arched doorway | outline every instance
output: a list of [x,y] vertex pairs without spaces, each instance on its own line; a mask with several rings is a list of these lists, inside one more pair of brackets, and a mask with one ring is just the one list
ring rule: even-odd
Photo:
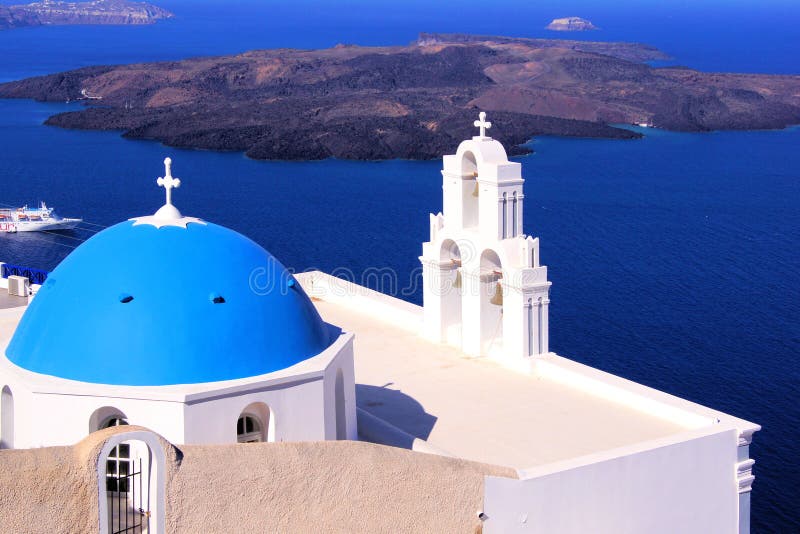
[[486,355],[503,350],[503,311],[504,293],[502,264],[498,254],[494,250],[488,249],[483,252],[480,259],[480,307],[481,353]]
[[7,449],[13,448],[14,444],[14,401],[12,392],[8,386],[4,386],[0,395],[0,448]]
[[449,344],[461,347],[462,327],[462,299],[464,283],[463,277],[461,251],[457,243],[451,239],[447,239],[442,244],[440,255],[440,262],[444,265],[441,270],[443,279],[441,281],[441,300],[442,326],[445,341]]
[[238,443],[252,443],[268,441],[275,441],[274,418],[269,407],[264,402],[254,402],[245,407],[238,418],[236,427]]
[[[118,443],[107,450],[103,464],[108,531],[112,533],[120,532],[143,533],[148,532],[149,524],[149,486],[151,458],[149,447],[141,441],[129,440],[122,441],[118,436],[112,439]],[[128,426],[127,417],[119,410],[112,407],[103,407],[92,414],[90,421],[101,429]]]
[[[98,459],[98,474],[100,505],[99,509],[101,533],[130,533],[165,532],[164,498],[165,454],[155,434],[148,431],[129,431],[108,437]],[[118,473],[114,475],[110,472],[112,459],[120,449],[130,451],[131,467],[127,474]],[[108,489],[108,481],[111,477],[116,479],[113,491]],[[120,426],[120,421],[109,421],[110,426]]]
[[479,186],[477,181],[478,173],[478,168],[475,156],[472,152],[465,152],[462,157],[461,163],[462,183],[462,196],[463,202],[462,206],[463,222],[464,228],[473,228],[479,226]]

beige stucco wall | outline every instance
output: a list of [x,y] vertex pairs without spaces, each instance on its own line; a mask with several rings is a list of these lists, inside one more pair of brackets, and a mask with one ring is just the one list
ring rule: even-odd
[[168,507],[167,530],[173,532],[235,532],[244,530],[261,532],[477,532],[480,523],[476,512],[482,508],[484,475],[515,476],[513,470],[362,442],[331,441],[308,443],[251,444],[239,446],[185,446],[183,460],[168,488]]
[[[98,514],[97,459],[104,443],[111,436],[117,433],[127,432],[138,427],[116,427],[93,433],[73,447],[54,447],[13,450],[0,450],[0,532],[24,532],[30,534],[62,532],[81,533],[97,532]],[[166,450],[172,449],[167,442],[161,440]]]
[[[516,477],[514,470],[366,443],[345,441],[204,446],[184,445],[179,450],[161,439],[167,458],[166,507],[167,533],[288,532],[478,532],[481,526],[475,513],[482,508],[484,475]],[[104,442],[113,434],[141,429],[134,427],[118,427],[94,433],[75,446],[22,450],[0,451],[0,532],[95,532],[98,520],[96,469],[98,454]]]
[[79,467],[74,454],[74,449],[69,447],[0,451],[0,531],[37,533],[56,532],[90,532],[97,521],[97,498],[92,488],[93,483],[90,471]]

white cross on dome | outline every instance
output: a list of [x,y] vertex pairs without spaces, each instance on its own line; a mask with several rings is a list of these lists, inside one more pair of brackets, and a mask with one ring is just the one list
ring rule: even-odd
[[157,185],[165,188],[166,198],[166,202],[154,215],[150,216],[140,217],[132,219],[135,225],[147,224],[160,228],[166,226],[176,226],[184,228],[190,223],[206,224],[199,219],[191,217],[184,217],[180,212],[172,203],[172,190],[181,186],[181,179],[172,176],[171,166],[173,161],[168,157],[164,159],[165,170],[165,176],[157,178]]
[[160,186],[165,188],[166,192],[166,205],[172,205],[171,196],[172,189],[180,187],[181,183],[180,179],[172,176],[171,171],[172,160],[168,156],[164,161],[165,169],[165,176],[157,178],[157,184]]

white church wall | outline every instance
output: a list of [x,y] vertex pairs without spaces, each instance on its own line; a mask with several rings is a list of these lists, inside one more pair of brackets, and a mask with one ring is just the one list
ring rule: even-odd
[[185,405],[186,426],[184,443],[201,444],[214,444],[235,443],[237,439],[236,425],[238,419],[248,405],[255,403],[264,403],[269,409],[274,429],[274,441],[325,440],[324,393],[323,378],[318,376],[289,385],[278,386],[271,389],[255,390],[249,393],[232,394],[213,398],[207,401]]
[[[330,433],[328,426],[335,429],[335,409],[330,416],[326,413],[326,368],[342,369],[342,394],[351,408],[346,423],[346,436],[355,437],[354,388],[352,334],[344,333],[322,353],[296,366],[281,370],[261,378],[235,380],[221,383],[148,387],[116,386],[81,383],[33,373],[17,368],[5,358],[0,358],[0,374],[5,380],[0,387],[8,386],[13,398],[13,448],[72,445],[100,427],[111,416],[117,416],[132,425],[139,425],[157,432],[173,443],[231,443],[237,441],[236,426],[239,416],[251,403],[263,403],[271,416],[265,422],[265,437],[281,441],[324,440]],[[0,433],[4,439],[10,432],[9,427],[3,432],[2,423],[12,417],[0,418]],[[330,379],[334,387],[337,379],[334,373]]]
[[[14,429],[13,431],[14,439],[12,444],[15,449],[44,446],[46,443],[39,443],[39,437],[34,435],[37,431],[36,426],[36,418],[42,416],[35,412],[35,405],[34,394],[21,383],[14,379],[13,375],[6,375],[4,380],[13,395],[13,405],[14,409],[13,420]],[[56,425],[60,424],[60,420],[54,422]]]
[[444,170],[442,170],[443,180],[443,188],[445,192],[443,200],[443,211],[452,214],[453,220],[461,221],[461,206],[459,200],[460,195],[451,193],[452,189],[460,186],[461,176],[461,171],[447,171],[446,169],[455,167],[455,163],[448,163],[449,160],[454,160],[456,155],[446,155],[444,158]]
[[351,336],[347,345],[325,370],[324,379],[325,394],[324,398],[325,408],[325,440],[358,440],[356,413],[355,380],[353,352],[353,337]]
[[2,448],[12,448],[16,449],[26,447],[29,433],[33,431],[36,422],[27,415],[33,401],[33,393],[7,374],[3,378],[2,390],[8,395],[2,396],[2,419],[0,423],[0,435],[3,441]]
[[539,467],[521,473],[521,480],[493,477],[486,477],[484,513],[488,516],[484,524],[486,534],[511,532],[576,534],[590,532],[613,532],[621,534],[658,533],[708,534],[737,532],[739,499],[735,474],[738,430],[713,428],[690,431],[675,437]]
[[40,393],[29,393],[25,387],[17,386],[21,393],[19,404],[15,396],[16,425],[15,448],[71,445],[86,437],[90,432],[90,422],[95,411],[102,407],[113,407],[120,411],[125,417],[128,423],[147,427],[160,434],[170,441],[178,443],[182,442],[183,410],[179,403],[164,401],[83,395]]
[[516,237],[522,233],[522,209],[523,201],[522,188],[523,180],[520,178],[499,184],[495,181],[489,181],[482,178],[483,174],[478,180],[479,184],[480,222],[480,234],[487,240],[500,240]]
[[[480,356],[485,333],[482,328],[482,300],[488,299],[488,296],[484,298],[485,283],[481,279],[480,272],[474,265],[474,260],[465,260],[462,267],[462,276],[463,284],[461,289],[462,313],[462,333],[460,349],[466,354],[472,356]],[[441,291],[452,291],[456,289],[444,287]],[[438,324],[442,324],[443,316],[436,319]]]

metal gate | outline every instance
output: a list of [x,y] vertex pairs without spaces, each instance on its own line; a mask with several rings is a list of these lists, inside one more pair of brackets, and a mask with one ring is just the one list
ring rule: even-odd
[[[134,461],[122,461],[110,457],[107,466],[106,491],[107,489],[108,502],[109,534],[146,534],[149,530],[149,523],[150,513],[146,502],[142,502],[145,495],[143,488],[142,460]],[[112,461],[115,465],[112,471],[111,467]],[[123,444],[119,448],[127,445]]]

